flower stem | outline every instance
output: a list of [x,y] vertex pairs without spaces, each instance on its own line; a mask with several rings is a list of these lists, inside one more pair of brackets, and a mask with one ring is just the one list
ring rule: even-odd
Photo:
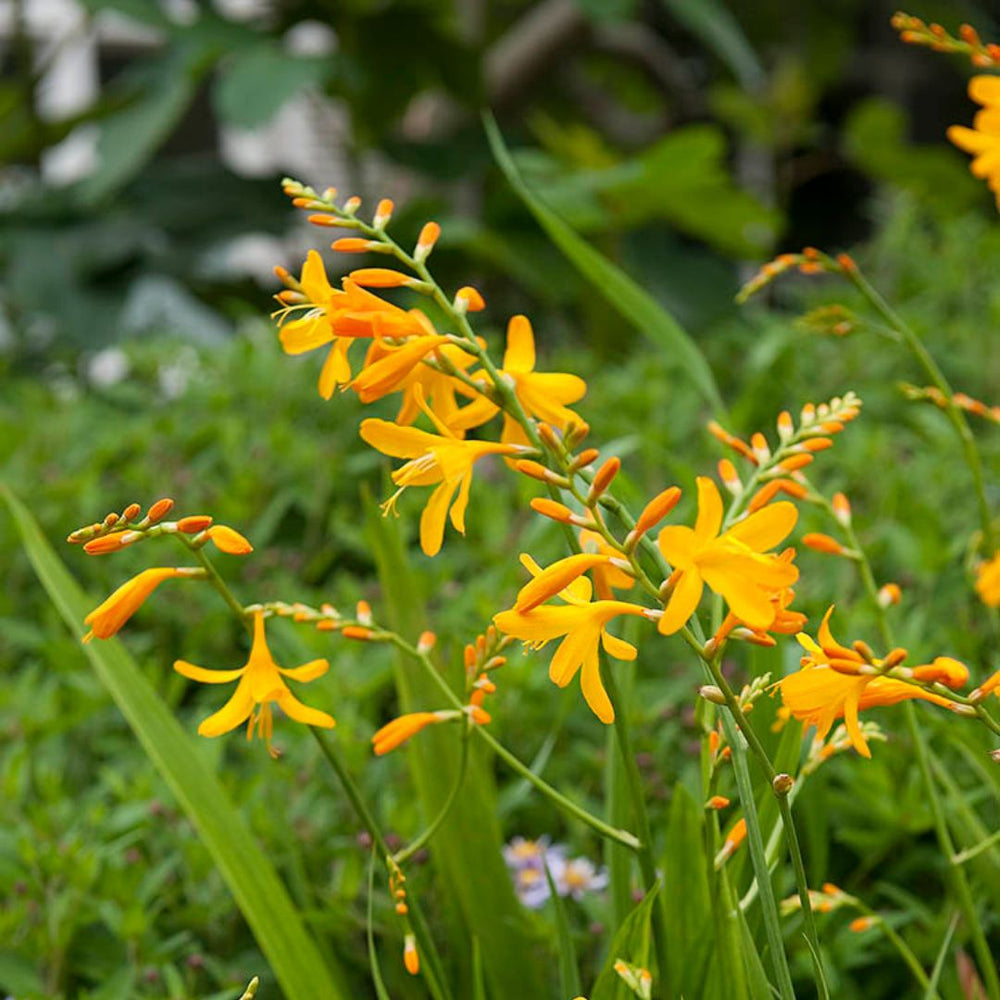
[[[560,808],[595,830],[600,835],[638,852],[642,846],[640,839],[627,831],[618,829],[608,824],[573,802],[541,778],[505,747],[482,726],[476,724],[473,730],[479,739],[483,740],[508,766],[531,784]],[[438,672],[429,657],[396,634],[388,634],[389,641],[399,649],[419,661],[451,706],[464,711],[464,706]]]

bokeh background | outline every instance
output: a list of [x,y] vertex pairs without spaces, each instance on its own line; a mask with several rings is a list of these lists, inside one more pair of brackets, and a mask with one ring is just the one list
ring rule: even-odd
[[[244,599],[380,600],[364,513],[385,489],[386,465],[357,442],[358,405],[350,393],[325,404],[316,393],[317,359],[282,357],[269,316],[275,263],[294,269],[329,233],[309,228],[280,195],[281,176],[397,204],[394,230],[404,242],[430,217],[445,229],[433,263],[444,286],[477,285],[489,304],[479,328],[497,344],[509,314],[530,314],[546,367],[583,374],[592,388],[581,407],[598,445],[623,457],[634,498],[707,472],[719,455],[701,399],[654,343],[627,323],[549,242],[492,162],[479,111],[492,110],[531,189],[672,311],[710,359],[739,432],[770,426],[776,412],[856,389],[866,410],[824,461],[824,485],[847,490],[882,581],[899,581],[907,598],[897,629],[919,652],[990,662],[968,580],[974,509],[949,428],[938,410],[905,402],[897,383],[920,380],[902,353],[878,337],[823,338],[798,318],[830,300],[862,309],[845,288],[797,277],[740,309],[732,296],[764,259],[808,244],[853,252],[929,342],[955,386],[990,403],[999,399],[1000,234],[993,198],[944,139],[946,125],[971,121],[967,62],[899,44],[881,0],[405,0],[6,0],[0,4],[0,457],[3,479],[27,502],[52,541],[126,503],[174,496],[182,513],[210,513],[252,537],[254,558],[226,568]],[[35,581],[7,516],[1,516],[0,666],[0,988],[17,997],[226,997],[255,971],[278,994],[224,886]],[[877,761],[834,760],[810,792],[805,838],[810,872],[900,913],[929,965],[946,927],[941,864],[903,737],[877,749]],[[353,816],[320,778],[313,747],[283,728],[281,767],[239,741],[205,744],[320,935],[365,983],[363,885],[366,856]],[[412,559],[445,650],[455,651],[511,598],[520,576],[508,553],[526,544],[541,557],[558,552],[558,539],[524,513],[528,492],[495,469],[477,479],[466,542],[453,537],[438,560]],[[392,828],[412,834],[419,820],[402,766],[369,760],[367,737],[393,710],[390,660],[378,650],[326,646],[289,628],[275,643],[289,658],[331,654],[336,666],[322,688],[346,753]],[[558,746],[548,777],[585,800],[598,795],[606,742],[573,691],[560,695],[528,659],[512,663],[497,700],[498,729],[524,757]],[[139,614],[126,641],[192,729],[211,703],[169,671],[176,655],[219,667],[231,663],[239,631],[200,593],[180,587]],[[655,644],[637,724],[653,796],[666,809],[673,782],[694,767],[691,671],[672,646]],[[838,924],[823,931],[840,973],[836,996],[905,997],[911,984],[879,936],[861,939]],[[804,552],[801,605],[813,615],[842,600],[855,635],[872,625],[849,566]],[[505,834],[564,836],[597,858],[600,848],[508,783],[499,798]],[[984,831],[997,827],[996,776],[982,767],[978,735],[961,735],[949,780],[966,789]],[[64,558],[96,597],[147,564],[148,550],[97,560],[70,549]],[[913,2],[908,12],[954,27],[969,20],[989,39],[1000,35],[995,3]],[[574,918],[583,941],[607,916],[594,899]],[[405,497],[399,529],[414,547],[419,502]],[[978,427],[988,469],[997,470],[996,429]],[[973,874],[1000,893],[1000,872],[989,853]],[[965,997],[960,961],[944,973],[950,996]],[[358,265],[325,254],[332,275]]]

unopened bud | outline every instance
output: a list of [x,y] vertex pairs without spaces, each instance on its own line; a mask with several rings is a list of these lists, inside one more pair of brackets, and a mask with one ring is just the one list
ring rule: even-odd
[[420,963],[415,938],[412,933],[406,933],[404,941],[404,948],[403,959],[406,970],[409,974],[414,976],[418,974],[420,969]]
[[593,463],[599,456],[599,451],[595,448],[587,448],[577,455],[570,464],[569,469],[573,472],[577,471]]
[[717,705],[725,705],[726,701],[725,697],[721,689],[714,685],[704,685],[699,688],[698,693],[701,697],[710,702]]
[[590,426],[584,420],[577,418],[568,423],[564,431],[564,438],[566,443],[566,447],[572,451],[590,434]]
[[830,536],[823,533],[808,533],[802,537],[802,542],[805,546],[818,552],[834,555],[841,555],[845,554],[845,549],[838,541]]
[[484,310],[486,306],[485,300],[478,290],[470,286],[464,286],[456,293],[453,305],[456,310],[462,312],[478,312]]
[[719,810],[728,807],[730,804],[730,799],[721,795],[714,795],[705,802],[705,808],[709,810]]
[[775,795],[779,797],[784,797],[790,792],[794,785],[794,778],[788,774],[783,772],[776,775],[772,780],[772,789]]
[[356,619],[359,624],[367,626],[372,624],[372,611],[368,602],[363,600],[359,600],[356,606]]
[[777,429],[780,441],[784,442],[790,439],[794,433],[794,424],[791,415],[788,411],[782,411],[777,418]]
[[721,481],[728,491],[735,496],[742,492],[742,484],[738,474],[735,468],[730,460],[723,458],[718,463],[717,469]]
[[423,631],[420,636],[417,645],[418,652],[424,654],[430,651],[434,646],[436,642],[436,634],[430,631]]
[[659,494],[650,501],[640,514],[635,526],[630,533],[626,542],[626,550],[630,551],[642,536],[652,528],[670,512],[680,500],[682,493],[678,487],[670,487]]
[[378,202],[373,219],[373,226],[377,229],[382,229],[386,226],[390,219],[394,209],[394,204],[392,200],[385,198]]
[[620,469],[621,465],[620,459],[616,457],[611,457],[602,464],[595,475],[586,500],[588,506],[593,506],[608,488]]
[[839,522],[845,526],[849,526],[851,522],[851,506],[846,496],[841,492],[837,492],[832,498],[831,503],[834,514]]
[[414,259],[419,262],[423,262],[429,256],[440,236],[441,232],[441,228],[438,223],[431,221],[425,224],[421,230],[414,252]]
[[879,589],[877,597],[879,605],[884,608],[899,604],[902,597],[901,589],[898,584],[890,582],[884,585]]
[[141,506],[137,503],[130,503],[124,510],[122,514],[122,519],[129,521],[135,520],[141,512]]

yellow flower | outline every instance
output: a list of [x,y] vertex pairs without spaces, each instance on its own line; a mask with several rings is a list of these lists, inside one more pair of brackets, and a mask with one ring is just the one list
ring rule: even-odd
[[697,480],[699,509],[694,529],[683,526],[668,526],[661,530],[658,541],[661,552],[674,569],[674,587],[659,623],[659,632],[670,635],[679,630],[697,609],[705,584],[725,599],[736,617],[753,630],[765,630],[774,622],[776,610],[771,596],[795,582],[799,572],[790,560],[763,553],[779,544],[794,527],[798,514],[794,505],[786,501],[769,505],[748,516],[720,535],[723,518],[722,500],[713,480],[700,476]]
[[1000,552],[997,552],[991,559],[979,565],[977,572],[976,590],[984,604],[990,607],[1000,607]]
[[[922,699],[950,709],[954,703],[948,699],[898,679],[857,671],[868,663],[856,650],[839,645],[829,629],[829,620],[834,608],[830,607],[824,617],[818,633],[818,643],[807,635],[801,634],[797,638],[807,652],[800,670],[782,679],[778,684],[784,705],[793,717],[817,729],[816,738],[821,741],[829,732],[835,720],[842,717],[854,748],[864,757],[871,758],[871,753],[860,727],[857,713],[867,708],[892,705],[904,700]],[[938,657],[930,664],[911,668],[914,677],[927,682],[936,681],[953,688],[961,687],[968,680],[968,669],[958,661],[948,657]],[[882,661],[876,660],[874,666],[880,666]]]
[[450,341],[448,337],[435,334],[413,337],[399,345],[389,345],[382,341],[376,341],[368,353],[364,370],[349,384],[363,403],[369,403],[403,387],[414,370],[433,351],[438,351]]
[[[543,420],[561,431],[578,416],[565,405],[577,401],[585,395],[587,386],[583,379],[571,374],[535,372],[536,355],[533,330],[527,317],[518,314],[509,321],[507,332],[507,344],[500,375],[510,383],[527,416]],[[481,397],[462,409],[450,424],[456,430],[476,427],[490,419],[500,408],[486,397]],[[526,444],[528,439],[523,428],[509,414],[505,414],[501,441]]]
[[86,616],[84,623],[91,626],[91,630],[83,638],[83,642],[88,642],[95,637],[105,639],[115,635],[160,584],[167,579],[179,577],[201,577],[204,571],[197,568],[151,568],[141,572],[121,586],[100,605]]
[[974,155],[969,169],[976,177],[987,180],[1000,208],[1000,77],[981,75],[971,78],[968,88],[969,97],[983,107],[975,116],[972,129],[962,126],[951,126],[947,132],[949,140],[964,151]]
[[332,729],[336,721],[327,713],[307,706],[294,697],[283,678],[307,683],[327,673],[329,666],[327,659],[317,659],[292,669],[282,668],[275,662],[266,642],[263,612],[257,611],[254,616],[254,632],[250,656],[245,666],[231,670],[211,670],[180,660],[175,661],[174,669],[185,677],[203,683],[216,684],[239,680],[236,690],[224,707],[203,721],[198,728],[199,735],[214,737],[227,733],[248,719],[247,739],[251,739],[256,725],[258,735],[266,740],[269,747],[273,729],[272,702],[276,702],[289,717],[304,724]]
[[413,736],[428,726],[450,720],[456,716],[456,712],[430,712],[425,711],[406,714],[394,719],[380,729],[372,736],[373,750],[376,755],[381,756],[397,748]]
[[[606,627],[610,620],[620,615],[646,616],[647,609],[630,603],[608,600],[591,601],[592,589],[590,581],[579,575],[606,558],[599,555],[583,554],[558,561],[542,571],[530,556],[522,555],[521,560],[536,578],[519,593],[514,608],[494,615],[494,622],[501,632],[523,640],[537,650],[556,637],[565,636],[550,664],[549,678],[560,687],[566,687],[579,671],[581,675],[581,689],[588,706],[601,721],[608,724],[614,721],[614,710],[600,677],[598,644],[611,656],[621,660],[635,660],[637,652],[633,645],[608,633]],[[557,593],[567,604],[560,606],[539,604]]]
[[367,291],[347,277],[343,281],[343,290],[334,289],[328,281],[321,256],[314,250],[309,252],[298,285],[305,302],[295,304],[283,311],[284,316],[302,309],[308,310],[301,317],[284,323],[280,332],[280,340],[285,353],[300,354],[330,344],[330,350],[319,377],[319,393],[328,400],[337,386],[349,382],[352,374],[347,352],[355,339],[362,337],[407,337],[424,333],[423,328],[417,317]]
[[[635,584],[635,578],[618,566],[609,562],[594,566],[592,571],[595,591],[599,599],[614,599],[613,589],[631,589]],[[609,545],[605,539],[597,532],[584,529],[579,534],[580,545],[584,552],[599,554],[610,557],[621,557],[620,553]]]
[[[385,514],[392,510],[398,497],[406,487],[439,484],[429,498],[422,515],[420,525],[421,546],[425,554],[432,557],[440,551],[446,518],[450,510],[450,518],[454,528],[464,535],[464,522],[475,462],[488,454],[510,455],[522,452],[522,446],[483,441],[465,441],[458,437],[429,410],[420,398],[420,405],[441,433],[435,434],[412,427],[401,427],[393,422],[372,418],[362,421],[359,434],[367,443],[388,456],[411,459],[391,475],[399,490],[382,506]],[[456,489],[459,495],[452,504]]]

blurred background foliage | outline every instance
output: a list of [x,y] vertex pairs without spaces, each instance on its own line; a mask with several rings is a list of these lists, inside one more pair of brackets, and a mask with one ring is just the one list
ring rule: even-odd
[[[948,425],[937,409],[904,401],[897,383],[920,380],[903,353],[866,329],[846,338],[822,337],[796,318],[832,301],[863,311],[845,287],[796,278],[741,311],[731,301],[740,281],[771,254],[809,244],[851,250],[929,343],[958,389],[997,402],[1000,236],[991,196],[942,138],[946,125],[971,119],[961,62],[900,46],[888,24],[893,5],[863,0],[808,5],[787,0],[282,0],[236,3],[8,0],[1,5],[4,74],[0,82],[0,453],[4,478],[27,501],[53,541],[116,506],[173,495],[182,513],[208,512],[252,537],[256,555],[227,569],[244,599],[380,600],[361,506],[385,491],[385,463],[357,446],[358,405],[351,394],[324,405],[315,392],[316,360],[283,358],[267,316],[273,263],[296,269],[306,246],[323,242],[288,210],[276,183],[281,174],[398,204],[394,230],[406,237],[432,216],[445,226],[434,268],[445,287],[475,283],[490,304],[480,330],[499,344],[506,315],[531,314],[546,366],[585,376],[594,443],[625,460],[632,500],[706,472],[719,456],[700,397],[576,272],[544,236],[492,163],[477,113],[493,109],[531,189],[676,314],[710,359],[738,432],[770,428],[777,411],[856,389],[866,409],[818,464],[817,481],[848,492],[880,581],[898,580],[906,596],[895,626],[920,662],[943,651],[964,658],[980,677],[994,661],[968,581],[972,504]],[[0,988],[17,997],[227,997],[254,972],[264,976],[261,997],[277,995],[251,938],[202,851],[39,589],[5,516],[0,535],[7,584],[0,596],[0,643],[6,680],[0,689]],[[894,738],[867,764],[848,757],[828,763],[800,798],[810,879],[834,881],[891,914],[929,969],[952,915],[943,904],[943,869],[906,740],[883,711]],[[312,743],[285,725],[281,767],[236,740],[204,744],[319,935],[368,990],[363,938],[366,853],[354,817],[324,781]],[[435,561],[413,556],[446,657],[453,656],[513,594],[521,576],[508,553],[527,546],[542,560],[559,553],[559,538],[524,511],[530,491],[494,467],[477,476],[466,542],[454,538]],[[318,689],[338,720],[337,741],[391,830],[405,836],[420,826],[401,760],[371,762],[366,739],[394,710],[391,662],[386,654],[287,629],[274,629],[282,662],[329,654],[335,668]],[[494,713],[497,731],[526,760],[552,737],[547,777],[583,802],[600,802],[605,740],[574,691],[557,693],[535,661],[517,656],[504,671]],[[140,614],[126,641],[192,729],[212,701],[170,672],[175,655],[226,666],[241,639],[193,587],[179,585]],[[639,670],[636,726],[660,829],[678,781],[695,782],[693,677],[674,645],[654,639]],[[898,997],[918,994],[881,937],[852,935],[836,914],[821,929],[839,976],[835,996]],[[837,599],[844,634],[874,636],[851,568],[805,550],[800,605],[813,617]],[[980,826],[997,828],[996,772],[984,770],[980,735],[949,724],[955,745],[936,739]],[[600,846],[501,774],[500,821],[506,835],[549,833],[596,857]],[[65,558],[96,596],[148,564],[149,548],[108,559]],[[588,975],[600,968],[599,931],[617,920],[610,904],[594,896],[570,914]],[[910,13],[1000,35],[993,5],[915,1]],[[60,105],[58,68],[69,50],[90,61],[74,99]],[[973,873],[995,901],[999,869],[991,852]],[[960,963],[946,967],[943,995],[968,998]],[[976,427],[988,469],[997,470],[996,429]],[[539,953],[551,946],[550,912],[530,917]],[[763,654],[731,666],[738,676],[783,665]],[[419,501],[403,498],[401,531],[413,543]],[[391,995],[410,987],[384,962]],[[826,529],[808,512],[802,530]]]

